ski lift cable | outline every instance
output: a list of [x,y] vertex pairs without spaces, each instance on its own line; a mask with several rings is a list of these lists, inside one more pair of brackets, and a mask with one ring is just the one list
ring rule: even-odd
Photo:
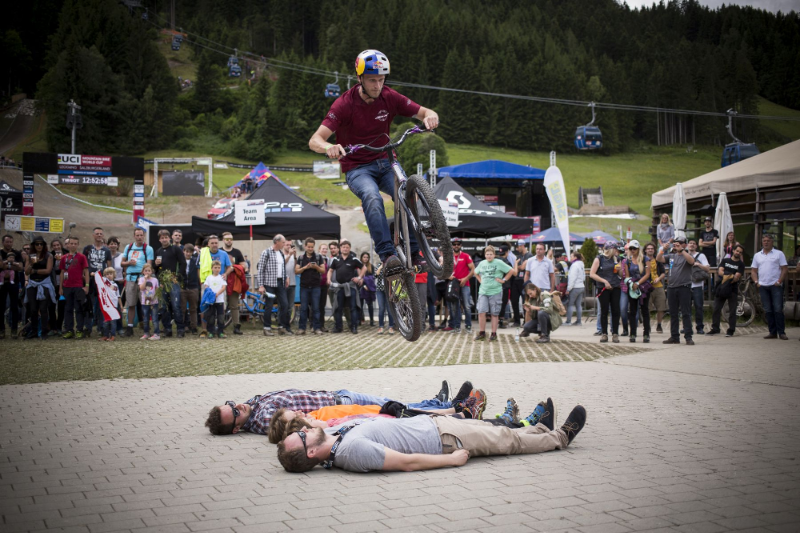
[[[402,81],[393,79],[390,85],[422,89],[511,99],[580,107],[586,107],[594,104],[594,108],[616,111],[649,112],[677,114],[695,116],[706,116],[728,118],[728,113],[672,108],[657,107],[607,102],[595,102],[525,95],[519,95],[443,87]],[[274,58],[265,58],[261,60],[259,55],[248,51],[238,50],[242,54],[246,54],[256,58],[266,66],[327,77],[336,76],[336,72],[289,62]],[[737,114],[736,118],[747,119],[793,121],[800,121],[800,117],[765,115]],[[185,41],[228,57],[230,53],[186,38]],[[218,46],[232,50],[236,48],[221,44],[189,31],[183,30],[188,35],[192,35]],[[157,27],[158,25],[148,20],[147,22]]]

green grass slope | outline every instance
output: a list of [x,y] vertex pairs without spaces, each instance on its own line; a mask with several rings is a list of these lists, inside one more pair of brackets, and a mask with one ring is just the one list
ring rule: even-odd
[[[794,141],[800,139],[800,121],[788,121],[762,120],[760,122],[763,127],[770,129]],[[758,101],[759,115],[784,116],[788,116],[800,118],[800,111],[794,110],[771,102],[759,96]]]

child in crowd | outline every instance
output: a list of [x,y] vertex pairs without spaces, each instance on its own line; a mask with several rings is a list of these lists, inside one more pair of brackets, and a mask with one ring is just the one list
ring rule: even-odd
[[[0,285],[7,283],[13,284],[15,279],[15,271],[9,268],[0,269]],[[3,268],[17,261],[14,253],[8,253],[6,258],[7,263],[3,263]]]
[[474,340],[481,341],[486,339],[486,332],[487,312],[491,317],[491,332],[490,341],[497,341],[497,332],[499,321],[500,310],[502,303],[502,291],[503,284],[516,274],[516,269],[512,268],[507,262],[495,259],[495,248],[489,244],[484,250],[485,260],[480,262],[475,269],[475,276],[480,284],[479,295],[477,310],[479,314],[479,331]]
[[[105,288],[108,298],[115,309],[116,308],[121,314],[121,310],[119,306],[120,295],[118,286],[115,281],[117,273],[116,269],[113,267],[107,267],[103,272],[104,277],[110,282],[105,285]],[[104,341],[115,341],[116,329],[116,320],[104,320],[103,335],[99,340]]]
[[[159,285],[157,278],[153,277],[153,269],[149,264],[145,264],[142,270],[142,274],[138,281],[143,316],[144,328],[144,333],[140,340],[160,340],[160,329],[157,312],[158,312],[158,299],[156,295],[156,291]],[[154,335],[150,336],[150,322],[151,318],[154,325]]]
[[225,295],[227,283],[220,274],[221,268],[221,262],[216,260],[212,262],[212,274],[206,278],[203,290],[210,288],[216,296],[215,303],[206,309],[205,319],[208,325],[208,338],[212,338],[216,335],[221,339],[227,337],[224,333],[224,309]]

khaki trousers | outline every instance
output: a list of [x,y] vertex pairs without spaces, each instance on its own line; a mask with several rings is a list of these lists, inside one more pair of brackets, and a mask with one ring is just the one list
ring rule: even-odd
[[187,302],[188,304],[188,321],[184,318],[184,327],[190,326],[192,330],[197,330],[197,318],[199,294],[198,289],[181,289],[181,298],[180,303],[182,311],[186,317]]
[[233,292],[227,296],[227,308],[231,310],[232,325],[235,326],[240,324],[240,317],[239,306],[240,294],[237,292]]
[[566,448],[568,443],[567,435],[560,428],[552,431],[542,424],[513,429],[503,426],[495,426],[479,420],[465,419],[458,419],[447,416],[432,417],[438,428],[442,442],[443,453],[451,453],[460,448],[467,449],[472,457],[479,456],[531,454]]

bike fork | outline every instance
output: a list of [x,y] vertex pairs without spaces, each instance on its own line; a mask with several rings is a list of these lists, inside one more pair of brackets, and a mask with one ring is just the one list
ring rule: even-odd
[[395,249],[399,251],[399,240],[401,232],[403,237],[403,252],[405,255],[406,268],[411,271],[413,267],[411,254],[408,221],[405,211],[406,207],[404,199],[401,197],[401,193],[404,189],[401,184],[405,181],[405,177],[398,165],[396,163],[393,168],[395,174],[394,187],[395,215],[394,213],[395,225],[395,230],[393,238]]

